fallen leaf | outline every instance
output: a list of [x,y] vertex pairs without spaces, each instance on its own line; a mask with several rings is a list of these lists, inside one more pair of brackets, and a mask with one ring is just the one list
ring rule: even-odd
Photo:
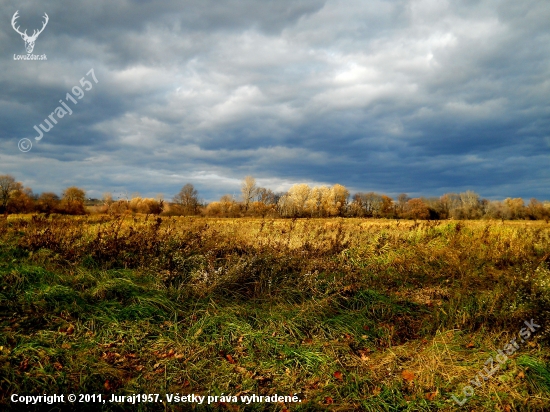
[[22,361],[19,366],[19,370],[22,371],[26,371],[28,368],[28,363],[29,363],[27,359],[26,359]]
[[239,366],[235,366],[235,371],[242,374],[246,374],[245,375],[249,373],[249,372],[246,368]]
[[227,354],[226,357],[227,361],[232,364],[235,364],[236,362],[230,354]]
[[368,350],[360,350],[358,351],[360,358],[362,361],[366,361],[370,359],[370,357],[366,355],[371,352],[367,349]]
[[335,371],[333,375],[335,379],[337,379],[339,381],[343,381],[343,376],[342,372],[338,371]]
[[403,370],[405,371],[402,371],[402,377],[406,380],[410,382],[411,382],[414,380],[415,376],[413,372],[407,370]]

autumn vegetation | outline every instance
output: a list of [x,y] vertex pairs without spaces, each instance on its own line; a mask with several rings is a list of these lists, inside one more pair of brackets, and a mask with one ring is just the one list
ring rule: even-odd
[[[524,321],[534,319],[543,329],[524,344],[490,380],[484,382],[465,406],[466,410],[541,411],[550,409],[550,357],[548,328],[550,324],[550,228],[545,221],[426,221],[346,218],[321,219],[233,218],[92,214],[77,216],[35,214],[10,216],[0,219],[0,409],[23,410],[8,400],[11,394],[95,393],[104,395],[141,393],[299,395],[301,404],[222,404],[197,406],[195,410],[388,411],[460,410],[450,396],[462,397],[462,390],[484,366],[486,360],[518,333]],[[185,405],[149,405],[140,410],[191,410]],[[106,410],[139,410],[133,405],[107,405]],[[66,192],[61,200],[68,207],[77,207],[73,196]],[[95,404],[78,404],[73,410],[99,410]],[[30,404],[24,410],[44,410]],[[197,207],[182,201],[181,207]],[[194,194],[188,187],[182,195]]]
[[32,213],[81,215],[90,214],[102,214],[114,216],[125,214],[148,214],[166,216],[198,216],[211,217],[314,218],[347,217],[425,220],[442,220],[447,219],[466,220],[489,219],[512,220],[550,220],[550,201],[540,201],[533,198],[526,204],[522,198],[507,198],[501,201],[484,199],[474,192],[449,193],[433,198],[411,198],[405,194],[400,194],[394,199],[385,195],[372,192],[351,194],[343,185],[312,187],[306,184],[296,184],[284,193],[276,193],[269,189],[257,186],[255,178],[246,176],[241,184],[241,195],[239,199],[229,195],[223,195],[219,200],[206,204],[200,200],[198,191],[189,182],[169,201],[165,201],[160,195],[156,198],[144,198],[137,196],[116,199],[109,193],[105,193],[101,200],[86,199],[84,190],[77,187],[70,187],[64,190],[61,196],[47,191],[36,196],[30,188],[26,188],[11,175],[0,175],[0,214]]
[[[116,200],[108,193],[99,201],[90,201],[81,187],[67,187],[60,196],[50,192],[36,195],[10,175],[0,176],[0,401],[0,410],[43,410],[44,405],[20,405],[10,402],[11,394],[102,394],[106,396],[140,393],[216,395],[299,395],[300,403],[195,405],[195,410],[287,411],[543,411],[550,410],[550,233],[547,202],[515,200],[487,201],[472,192],[444,195],[436,199],[392,197],[374,193],[350,193],[344,186],[312,187],[301,183],[280,194],[258,186],[251,176],[243,180],[240,200],[228,195],[206,205],[192,184],[187,184],[169,201],[134,196]],[[475,394],[461,409],[454,402],[493,356],[532,318],[542,327],[492,377],[475,388]],[[106,405],[103,410],[188,411],[190,404]],[[99,410],[97,404],[64,405],[61,410]]]

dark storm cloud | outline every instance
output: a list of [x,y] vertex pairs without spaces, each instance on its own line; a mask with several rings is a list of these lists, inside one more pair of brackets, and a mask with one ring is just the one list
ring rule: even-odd
[[[392,194],[433,195],[470,189],[492,198],[512,196],[548,198],[550,147],[550,5],[546,0],[508,1],[464,1],[418,0],[356,2],[344,0],[313,1],[112,1],[90,2],[6,2],[1,12],[0,39],[0,173],[11,173],[36,190],[58,191],[74,183],[98,197],[103,192],[174,195],[185,182],[193,182],[206,200],[239,191],[239,181],[249,173],[274,190],[286,190],[292,183],[328,184],[341,183],[353,190],[374,190]],[[99,81],[41,141],[35,142],[33,126],[42,122],[92,67]],[[37,40],[34,53],[49,56],[45,62],[13,61],[13,54],[24,54],[23,41],[9,24],[16,9],[20,12],[19,24],[29,32],[40,27],[44,11],[51,19]],[[19,152],[16,142],[25,137],[34,141],[31,152]]]

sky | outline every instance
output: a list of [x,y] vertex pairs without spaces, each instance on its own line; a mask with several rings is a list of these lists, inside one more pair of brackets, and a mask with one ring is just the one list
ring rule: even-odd
[[[390,195],[429,196],[472,190],[489,199],[512,197],[550,199],[550,2],[546,0],[398,0],[394,1],[296,0],[165,0],[26,1],[0,0],[0,174],[10,174],[37,193],[62,190],[74,184],[86,190],[89,197],[99,198],[107,191],[118,197],[133,195],[173,197],[185,183],[192,183],[205,201],[213,201],[225,193],[239,195],[242,178],[252,174],[260,186],[284,192],[293,184],[344,185],[353,193],[373,191]],[[27,55],[23,38],[11,25],[16,10],[15,28],[29,36],[43,27],[45,12],[49,21],[35,41],[33,54],[47,60],[20,60]]]

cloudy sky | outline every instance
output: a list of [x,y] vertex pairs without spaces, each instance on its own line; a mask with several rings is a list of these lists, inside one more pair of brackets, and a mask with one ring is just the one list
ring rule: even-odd
[[[94,198],[106,192],[172,197],[187,182],[193,183],[204,200],[213,200],[226,193],[238,194],[241,178],[252,174],[262,186],[281,192],[295,183],[346,185],[352,191],[433,196],[471,189],[490,199],[513,197],[550,199],[550,2],[546,0],[398,0],[394,1],[296,0],[165,0],[26,1],[0,0],[0,174],[10,173],[36,192],[57,191],[71,185],[81,186]],[[36,41],[32,54],[48,56],[44,61],[14,60],[26,53],[24,41],[10,24],[17,9],[16,27],[29,35],[42,27],[44,12],[50,17],[47,25]],[[39,140],[35,129],[51,115],[58,122]],[[27,139],[33,146],[27,153],[19,150],[20,139]],[[62,114],[61,101],[72,110],[72,114]]]

